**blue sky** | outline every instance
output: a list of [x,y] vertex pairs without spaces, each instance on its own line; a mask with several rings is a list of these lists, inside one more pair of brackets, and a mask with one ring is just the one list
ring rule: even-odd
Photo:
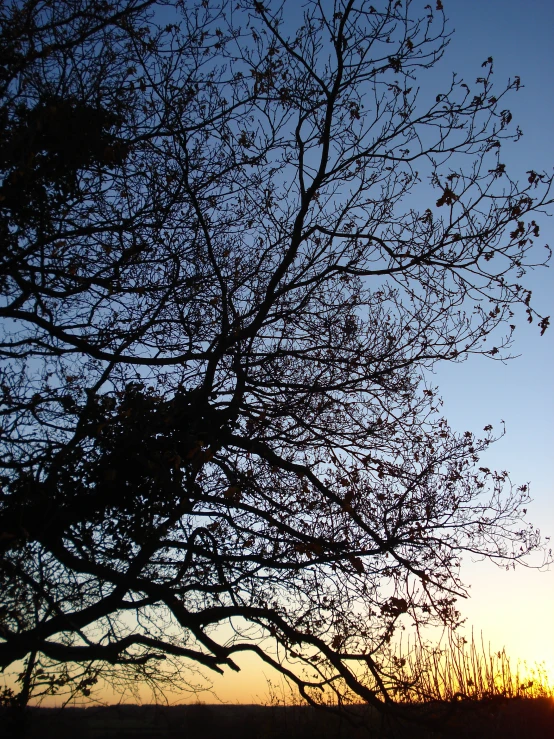
[[[450,364],[438,367],[432,383],[437,385],[444,401],[444,412],[454,429],[480,431],[489,423],[499,429],[504,420],[507,434],[481,460],[489,467],[509,470],[513,481],[519,484],[530,482],[533,502],[529,507],[529,520],[554,537],[554,327],[542,337],[536,323],[529,327],[522,312],[518,319],[513,353],[521,356],[505,364],[478,357],[458,365]],[[499,88],[517,74],[525,87],[509,98],[509,106],[524,135],[517,144],[503,148],[503,161],[523,178],[529,169],[552,171],[554,164],[553,136],[554,104],[552,73],[554,66],[554,3],[538,0],[443,0],[445,11],[455,32],[443,60],[433,70],[421,76],[421,97],[434,96],[451,80],[452,71],[472,84],[482,73],[481,63],[490,56],[494,58],[495,83]],[[508,572],[486,562],[474,563],[467,559],[461,572],[470,586],[471,599],[461,604],[462,613],[467,617],[467,632],[472,629],[496,650],[504,647],[513,660],[526,660],[530,666],[543,660],[554,685],[554,568],[544,572],[519,567]],[[264,670],[252,657],[239,660],[244,671],[231,677],[215,678],[214,689],[220,700],[258,702],[268,696]],[[526,276],[538,312],[554,317],[554,266]],[[554,219],[541,218],[541,241],[554,247]],[[420,0],[421,7],[431,0]]]
[[[531,482],[532,503],[529,507],[529,520],[554,537],[554,326],[541,338],[537,324],[527,325],[523,311],[519,318],[513,353],[522,355],[506,364],[475,357],[464,363],[439,366],[433,380],[444,400],[444,413],[454,429],[480,431],[489,423],[500,429],[502,419],[506,425],[506,436],[493,446],[482,461],[490,467],[509,470],[515,483]],[[435,69],[421,77],[422,93],[435,96],[455,71],[469,83],[482,74],[481,63],[491,55],[494,60],[495,79],[500,88],[509,77],[520,76],[524,87],[510,98],[510,110],[524,134],[520,142],[503,150],[504,161],[523,176],[528,169],[553,171],[554,161],[552,138],[554,115],[553,73],[554,67],[554,2],[548,0],[442,0],[450,28],[456,30],[444,58]],[[545,573],[522,568],[507,572],[488,563],[466,561],[462,572],[471,587],[472,598],[461,606],[468,619],[468,629],[472,627],[497,649],[505,646],[509,655],[532,662],[544,660],[554,685],[554,567]],[[252,657],[239,659],[243,672],[215,679],[214,688],[219,699],[228,701],[257,702],[268,697],[263,668]],[[537,311],[554,317],[554,266],[527,276]],[[554,218],[540,220],[542,241],[554,247]],[[417,0],[420,7],[436,0]]]
[[[444,399],[444,414],[455,429],[481,431],[489,422],[499,429],[504,420],[507,434],[482,459],[490,467],[509,470],[515,483],[530,482],[534,502],[529,507],[529,520],[554,537],[554,372],[554,327],[541,338],[537,324],[527,325],[523,311],[519,318],[513,353],[522,355],[506,364],[476,357],[464,363],[439,367],[433,380]],[[517,144],[503,148],[503,160],[523,178],[528,169],[553,171],[554,161],[553,135],[554,99],[551,74],[554,67],[554,47],[551,37],[554,26],[554,3],[538,0],[443,0],[445,11],[455,32],[443,60],[432,70],[421,77],[422,98],[435,95],[449,82],[453,71],[472,84],[482,73],[481,63],[490,56],[494,58],[495,81],[499,88],[519,74],[524,87],[510,98],[510,108],[524,135]],[[471,599],[460,606],[467,619],[467,631],[473,627],[495,650],[505,646],[509,655],[531,663],[544,661],[554,685],[554,569],[544,572],[522,568],[507,572],[486,562],[476,563],[466,561],[463,568],[464,580],[471,585]],[[242,672],[214,678],[214,693],[221,701],[258,702],[268,699],[266,674],[280,686],[279,679],[252,656],[239,657]],[[528,274],[528,287],[532,289],[536,310],[554,318],[554,267]],[[541,219],[542,241],[554,245],[554,220]],[[199,696],[207,701],[215,700],[212,693]],[[418,0],[417,6],[422,6],[436,0]],[[177,702],[186,698],[174,695]]]
[[[531,482],[531,494],[534,501],[529,507],[529,519],[554,540],[554,333],[552,326],[541,339],[536,324],[529,326],[520,315],[513,352],[522,356],[504,364],[476,357],[460,365],[447,365],[439,368],[434,379],[444,399],[444,414],[455,429],[479,431],[489,422],[498,428],[502,419],[506,425],[506,435],[486,455],[487,466],[509,470],[515,483]],[[523,176],[531,168],[551,172],[554,166],[554,148],[552,141],[554,114],[553,74],[554,66],[554,3],[543,0],[529,0],[524,3],[513,0],[444,0],[445,11],[455,32],[446,54],[433,76],[445,79],[454,71],[472,82],[480,74],[481,64],[489,55],[493,57],[496,83],[500,85],[509,77],[520,76],[524,87],[510,99],[509,107],[524,135],[518,143],[503,150],[504,160]],[[474,564],[467,562],[463,570],[467,582],[471,584],[472,599],[461,607],[471,625],[496,647],[506,646],[508,653],[531,662],[544,660],[554,683],[554,569],[543,573],[520,568],[507,572],[487,563]],[[526,276],[537,310],[554,318],[554,265]],[[554,218],[541,218],[541,241],[554,247]]]
[[[536,322],[530,327],[520,313],[513,352],[521,356],[505,364],[478,357],[458,365],[450,364],[439,367],[433,380],[444,400],[444,413],[454,429],[480,431],[489,423],[499,429],[504,420],[507,434],[481,460],[489,467],[509,470],[515,483],[530,483],[534,502],[529,507],[529,520],[554,537],[554,331],[554,326],[541,338]],[[499,88],[519,74],[524,87],[510,98],[509,106],[524,135],[517,144],[503,148],[503,161],[523,178],[528,169],[553,171],[554,163],[553,131],[554,99],[551,74],[554,67],[554,47],[551,38],[554,27],[554,3],[539,0],[444,0],[445,13],[455,31],[443,60],[433,70],[421,75],[421,99],[429,95],[431,100],[450,82],[453,71],[472,84],[482,73],[481,63],[490,56],[494,58],[495,83]],[[505,646],[509,656],[531,663],[544,661],[554,685],[554,567],[545,573],[521,567],[507,572],[487,562],[473,563],[467,559],[462,570],[465,581],[471,585],[471,599],[460,605],[469,630],[473,627],[496,650]],[[240,656],[241,673],[214,678],[214,692],[221,701],[258,702],[268,698],[266,675],[279,684],[280,677],[271,674],[252,656]],[[537,271],[527,277],[528,287],[533,290],[534,305],[540,313],[554,317],[554,267]],[[541,240],[554,246],[554,219],[541,218]],[[292,3],[286,19],[293,24],[299,7]],[[435,0],[417,0],[418,9]],[[209,692],[202,697],[206,702],[214,699]]]

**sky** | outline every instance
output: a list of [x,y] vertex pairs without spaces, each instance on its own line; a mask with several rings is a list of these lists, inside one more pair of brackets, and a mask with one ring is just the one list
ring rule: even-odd
[[[554,541],[554,334],[551,328],[542,338],[536,324],[530,326],[520,317],[513,350],[519,357],[505,364],[476,357],[463,364],[441,366],[434,379],[444,400],[444,414],[457,430],[480,430],[489,423],[499,429],[501,419],[506,423],[506,435],[492,447],[482,461],[492,468],[508,470],[517,484],[530,482],[533,502],[529,507],[529,519]],[[551,34],[554,27],[554,4],[546,0],[530,0],[524,3],[514,0],[451,0],[443,4],[456,32],[441,64],[442,71],[458,71],[463,77],[479,76],[480,62],[492,55],[497,83],[519,74],[525,87],[510,100],[510,108],[524,135],[503,157],[523,175],[529,169],[552,171],[554,164],[554,147],[552,143],[554,47]],[[495,647],[505,646],[509,654],[531,663],[543,661],[554,684],[554,567],[545,572],[520,568],[508,572],[491,564],[466,562],[461,572],[471,585],[471,598],[460,607],[471,626]],[[554,266],[540,270],[527,277],[537,310],[544,315],[554,316]],[[540,220],[542,241],[554,247],[554,219]]]
[[[514,483],[530,483],[532,502],[528,509],[528,520],[554,538],[554,327],[541,336],[537,324],[528,325],[521,314],[512,353],[520,356],[504,364],[480,357],[440,367],[433,378],[444,401],[443,412],[454,429],[480,431],[489,423],[499,430],[504,420],[507,434],[482,457],[482,463],[494,469],[508,470]],[[510,98],[510,110],[524,134],[520,141],[502,152],[507,164],[524,177],[528,169],[552,171],[554,164],[552,137],[554,114],[554,45],[551,38],[554,27],[554,3],[545,0],[444,0],[445,13],[455,33],[441,63],[426,77],[422,77],[422,84],[434,93],[440,80],[448,81],[453,71],[471,82],[482,73],[481,63],[491,55],[494,60],[494,79],[499,86],[519,74],[524,87]],[[505,648],[514,665],[526,661],[529,667],[544,662],[551,687],[554,683],[554,566],[547,571],[518,567],[510,572],[487,562],[465,560],[461,574],[470,586],[470,598],[460,604],[468,637],[472,630],[495,650]],[[243,658],[243,673],[214,679],[214,691],[221,700],[259,703],[270,696],[269,680],[273,681],[277,695],[286,695],[286,686],[252,658]],[[554,265],[526,276],[537,311],[554,318]],[[541,240],[554,248],[554,219],[541,218]]]
[[[480,431],[489,423],[499,429],[504,420],[507,434],[482,457],[482,463],[494,469],[508,470],[514,483],[531,483],[532,503],[529,507],[529,520],[554,538],[554,327],[542,337],[536,324],[528,325],[520,315],[513,351],[518,357],[505,364],[478,357],[458,365],[450,364],[439,368],[433,378],[444,401],[444,414],[454,429]],[[445,13],[455,31],[445,56],[436,69],[421,79],[422,85],[434,95],[441,80],[447,82],[454,71],[469,82],[482,74],[481,63],[491,55],[494,60],[495,83],[499,86],[519,74],[524,87],[510,99],[510,108],[524,135],[518,143],[502,152],[505,161],[523,176],[530,169],[551,171],[554,166],[554,148],[552,144],[554,47],[551,36],[554,25],[554,2],[543,0],[444,0]],[[552,687],[554,681],[554,568],[542,571],[521,567],[508,571],[486,562],[465,560],[461,573],[470,587],[471,598],[460,604],[468,637],[472,630],[495,650],[505,648],[515,667],[519,659],[529,665],[544,663]],[[217,699],[228,702],[257,703],[269,701],[272,693],[286,698],[287,686],[252,656],[239,658],[242,672],[214,678],[213,692],[198,696],[207,702]],[[554,317],[554,266],[527,276],[537,311]],[[540,219],[542,241],[554,247],[554,219]]]
[[[481,460],[492,468],[509,470],[515,483],[530,483],[533,502],[529,507],[529,520],[554,538],[554,327],[542,337],[536,323],[528,326],[521,315],[513,352],[521,356],[505,364],[477,357],[458,365],[451,364],[438,369],[433,379],[444,401],[444,414],[454,429],[481,431],[489,422],[499,429],[501,420],[506,423],[506,434]],[[473,82],[481,73],[481,62],[492,55],[497,83],[519,74],[524,86],[511,100],[511,110],[524,135],[505,160],[523,175],[530,169],[551,171],[554,164],[554,148],[552,144],[554,47],[551,36],[554,25],[554,3],[547,0],[444,0],[445,12],[455,33],[439,68],[421,81],[433,91],[438,81],[448,79],[453,71]],[[544,662],[553,686],[554,682],[554,566],[546,573],[521,567],[508,572],[489,563],[465,561],[461,572],[471,587],[471,599],[461,604],[468,633],[472,628],[496,649],[505,648],[514,661]],[[269,679],[274,682],[278,694],[287,692],[284,684],[251,656],[238,659],[243,671],[237,675],[231,672],[213,682],[214,693],[197,696],[204,700],[249,703],[266,702],[270,697]],[[554,267],[530,275],[528,280],[538,312],[554,316]],[[554,246],[554,219],[540,221],[542,240]],[[105,693],[107,701],[118,701],[118,695]],[[178,703],[188,699],[177,695],[168,697]]]

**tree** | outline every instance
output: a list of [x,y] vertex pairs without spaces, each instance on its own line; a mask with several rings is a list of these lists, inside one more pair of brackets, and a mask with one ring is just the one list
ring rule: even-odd
[[[389,646],[403,623],[457,625],[456,599],[467,594],[458,574],[461,557],[468,552],[505,564],[521,560],[541,546],[539,534],[522,521],[529,490],[512,485],[507,474],[479,467],[479,455],[494,438],[489,426],[482,437],[451,430],[425,372],[441,361],[462,361],[472,354],[508,357],[518,306],[545,331],[549,320],[534,313],[525,268],[544,261],[537,252],[538,214],[551,205],[552,176],[530,169],[523,185],[510,177],[502,157],[504,145],[521,137],[504,100],[521,86],[519,77],[493,93],[491,58],[471,87],[457,77],[432,100],[418,98],[418,77],[439,62],[449,39],[441,2],[415,13],[413,2],[309,1],[300,25],[293,28],[285,6],[258,2],[157,4],[81,0],[62,4],[27,0],[3,6],[0,223],[2,243],[2,436],[0,665],[26,660],[19,700],[69,684],[87,695],[102,669],[155,675],[163,658],[216,670],[236,669],[235,654],[252,651],[295,683],[306,699],[315,703],[322,687],[382,706],[403,686]],[[424,207],[408,199],[420,191]]]

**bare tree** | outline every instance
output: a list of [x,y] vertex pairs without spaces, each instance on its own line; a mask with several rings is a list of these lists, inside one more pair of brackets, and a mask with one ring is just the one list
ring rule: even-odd
[[[462,361],[472,354],[507,357],[518,308],[544,332],[549,320],[534,313],[524,271],[542,262],[536,216],[551,205],[552,176],[530,169],[523,185],[511,178],[503,161],[503,145],[520,138],[505,100],[522,85],[518,77],[494,91],[492,58],[470,86],[457,77],[439,95],[418,94],[427,69],[439,62],[449,39],[441,2],[417,11],[413,2],[309,0],[295,28],[287,6],[257,2],[102,3],[96,0],[61,3],[28,1],[3,5],[0,222],[2,245],[2,437],[0,666],[26,659],[19,700],[69,684],[86,693],[103,669],[135,670],[154,679],[160,660],[171,659],[216,670],[236,669],[235,654],[251,651],[292,680],[307,700],[317,703],[322,687],[382,706],[403,686],[388,647],[403,623],[457,625],[456,599],[467,594],[459,575],[460,558],[468,552],[506,565],[541,547],[539,534],[523,521],[529,490],[479,465],[479,455],[494,438],[490,426],[480,438],[451,430],[424,373],[441,361]],[[424,207],[408,198],[419,190]]]

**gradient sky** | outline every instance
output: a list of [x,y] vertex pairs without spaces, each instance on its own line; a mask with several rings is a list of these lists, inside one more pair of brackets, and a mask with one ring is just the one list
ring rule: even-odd
[[[477,357],[463,364],[442,366],[433,379],[444,400],[444,412],[454,429],[480,431],[488,422],[499,428],[501,419],[506,423],[506,435],[481,460],[489,467],[509,470],[513,480],[519,484],[530,481],[533,502],[529,507],[529,520],[554,537],[554,326],[541,338],[536,323],[529,327],[521,314],[513,352],[522,356],[505,364]],[[496,82],[500,87],[511,76],[520,75],[524,88],[510,99],[510,108],[524,135],[518,144],[503,150],[503,159],[523,176],[528,169],[552,171],[554,156],[552,141],[554,106],[552,75],[554,68],[554,3],[548,0],[443,0],[445,12],[455,33],[441,65],[420,81],[433,97],[454,70],[469,83],[481,74],[481,62],[492,55]],[[463,572],[466,582],[471,584],[472,599],[460,605],[468,619],[467,630],[473,627],[495,650],[504,647],[512,658],[544,663],[554,685],[554,567],[545,573],[520,567],[508,572],[488,563],[465,562]],[[240,657],[242,672],[214,679],[214,690],[220,700],[234,702],[262,702],[269,697],[266,676],[276,680],[254,657]],[[554,318],[554,269],[539,270],[528,277],[537,310]],[[554,246],[554,222],[545,218],[540,221],[542,240]],[[104,698],[113,701],[119,697],[107,693]],[[207,694],[198,696],[209,702],[212,698]],[[176,703],[187,697],[173,696]]]
[[[521,356],[505,364],[478,357],[457,365],[451,364],[440,367],[433,379],[444,400],[444,412],[454,429],[479,431],[490,422],[498,429],[504,420],[507,434],[481,459],[490,468],[507,469],[517,484],[530,482],[533,502],[529,507],[529,520],[554,540],[554,326],[542,338],[536,324],[528,325],[522,313],[519,318],[513,352]],[[444,0],[445,11],[455,32],[444,58],[436,69],[421,78],[422,89],[433,95],[454,71],[469,82],[481,75],[481,63],[492,55],[496,83],[500,88],[511,76],[520,75],[524,88],[510,97],[509,106],[524,135],[518,143],[503,149],[503,160],[523,177],[528,169],[552,171],[554,160],[552,138],[554,115],[553,73],[554,67],[554,2],[545,0]],[[494,650],[505,647],[514,662],[526,660],[529,665],[544,662],[552,687],[554,680],[554,567],[545,572],[519,567],[509,572],[487,562],[474,563],[467,559],[461,572],[471,587],[471,598],[459,605],[467,619],[466,630],[481,633]],[[283,683],[253,658],[242,658],[243,674],[214,679],[214,688],[220,700],[258,702],[269,697],[266,677],[276,681],[278,693]],[[554,319],[554,266],[527,276],[537,311]],[[541,218],[541,240],[554,248],[554,221]]]
[[[506,364],[477,358],[460,365],[445,365],[437,371],[436,380],[444,400],[444,413],[454,428],[479,430],[491,422],[496,428],[503,419],[506,424],[506,436],[496,444],[483,459],[489,467],[508,470],[516,483],[531,482],[532,503],[529,507],[529,519],[554,540],[554,334],[552,328],[541,338],[536,324],[529,326],[520,316],[513,353],[522,355]],[[552,143],[554,100],[552,75],[554,68],[554,4],[548,0],[529,0],[524,3],[514,0],[446,0],[445,10],[456,32],[440,68],[449,72],[455,70],[465,77],[478,76],[481,61],[492,55],[497,83],[519,74],[525,87],[510,100],[509,107],[524,134],[516,146],[503,148],[503,158],[523,174],[530,169],[552,171],[554,164],[554,147]],[[487,563],[467,563],[462,571],[471,586],[472,599],[461,605],[469,623],[496,647],[505,646],[509,654],[531,662],[545,662],[552,685],[554,677],[554,567],[543,573],[522,568],[507,572]],[[537,311],[554,317],[554,266],[527,276]],[[554,222],[544,217],[540,222],[542,241],[554,247]]]
[[[481,459],[490,468],[507,469],[516,484],[530,482],[533,502],[529,507],[529,520],[554,538],[554,326],[542,338],[536,324],[528,326],[522,313],[519,318],[513,351],[521,356],[505,364],[477,357],[462,364],[441,366],[433,379],[444,399],[444,413],[454,429],[480,431],[490,422],[498,429],[504,420],[507,434]],[[471,84],[482,73],[481,63],[491,55],[494,60],[495,82],[500,88],[511,76],[520,75],[524,87],[510,98],[509,106],[524,135],[516,145],[503,147],[503,160],[523,178],[529,169],[552,171],[554,160],[552,137],[554,114],[553,74],[554,66],[554,2],[545,0],[444,0],[445,13],[455,33],[440,66],[421,78],[422,93],[434,95],[455,71]],[[482,635],[495,651],[504,647],[515,663],[526,660],[529,665],[544,662],[552,687],[554,680],[554,567],[545,572],[519,567],[508,572],[487,562],[476,563],[466,560],[461,573],[471,586],[471,598],[459,605],[467,620],[466,631]],[[259,703],[269,699],[268,678],[274,682],[277,694],[287,692],[282,679],[274,675],[253,656],[238,659],[243,672],[214,678],[214,692],[221,701]],[[538,270],[527,277],[536,308],[541,314],[554,316],[554,268]],[[554,223],[546,217],[540,220],[542,241],[554,247]],[[208,693],[200,697],[208,702],[213,699]]]

